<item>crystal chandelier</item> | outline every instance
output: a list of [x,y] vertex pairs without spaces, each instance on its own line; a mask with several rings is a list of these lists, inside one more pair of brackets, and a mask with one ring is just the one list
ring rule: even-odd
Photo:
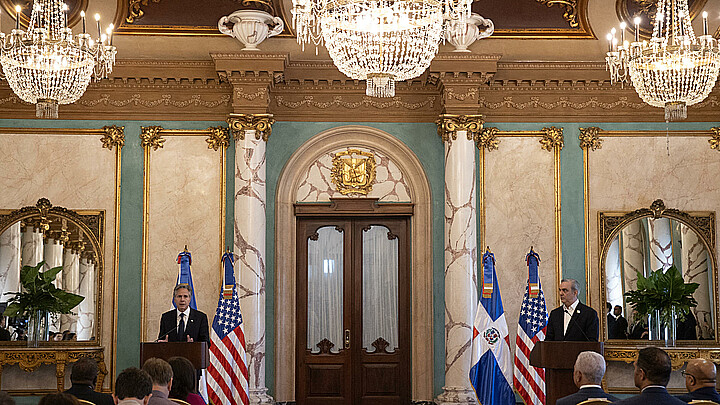
[[652,38],[648,41],[639,41],[639,18],[635,18],[635,35],[632,44],[625,40],[625,23],[621,24],[619,43],[614,28],[608,36],[608,51],[606,59],[612,82],[628,82],[628,78],[644,102],[656,107],[664,107],[666,121],[679,121],[687,118],[687,106],[695,104],[705,99],[714,87],[718,74],[720,59],[720,52],[717,40],[708,34],[707,13],[703,13],[703,35],[696,38],[691,23],[687,0],[658,0]]
[[395,82],[411,79],[419,76],[428,68],[437,51],[450,21],[465,21],[470,15],[471,0],[293,0],[293,23],[297,30],[297,37],[299,44],[312,43],[317,47],[324,42],[333,61],[340,71],[353,79],[367,81],[366,94],[375,97],[392,97],[395,93]]
[[16,5],[16,25],[9,35],[0,32],[0,62],[5,77],[14,93],[25,102],[36,104],[36,117],[58,119],[58,105],[74,103],[84,94],[90,80],[93,75],[97,81],[111,73],[115,59],[116,49],[112,44],[112,23],[107,30],[107,35],[101,32],[99,15],[95,15],[98,33],[96,39],[87,33],[85,27],[85,14],[81,11],[82,23],[82,33],[74,37],[71,29],[67,27],[67,6],[60,0],[34,0],[31,16],[26,32],[20,29],[19,20],[21,9]]

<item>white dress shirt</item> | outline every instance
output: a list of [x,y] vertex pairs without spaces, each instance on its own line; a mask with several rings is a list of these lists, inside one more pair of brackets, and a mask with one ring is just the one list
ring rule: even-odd
[[571,307],[565,307],[563,304],[564,316],[564,334],[566,333],[571,319],[573,314],[574,313],[579,302],[580,301],[576,299],[574,303],[569,306]]
[[188,306],[185,311],[181,312],[181,311],[176,309],[176,332],[179,332],[179,326],[181,318],[180,315],[181,313],[185,314],[184,318],[185,324],[185,330],[187,330],[188,323],[190,312],[190,307]]

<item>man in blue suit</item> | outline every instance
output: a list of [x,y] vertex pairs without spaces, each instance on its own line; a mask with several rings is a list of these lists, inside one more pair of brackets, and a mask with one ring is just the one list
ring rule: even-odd
[[634,364],[634,378],[635,386],[641,390],[640,394],[636,396],[616,402],[614,404],[625,405],[644,405],[648,404],[657,405],[682,405],[686,403],[679,399],[670,395],[667,391],[666,387],[669,381],[671,372],[671,362],[670,358],[666,352],[656,347],[648,347],[640,350],[637,359]]
[[720,396],[716,389],[716,366],[711,362],[704,359],[693,359],[688,362],[686,369],[683,373],[688,394],[676,396],[685,402],[690,402],[694,400],[707,400],[720,403]]
[[605,372],[606,366],[603,356],[593,351],[586,351],[580,353],[577,358],[574,367],[573,379],[575,384],[580,390],[576,393],[572,394],[557,400],[556,405],[576,405],[591,398],[605,398],[613,402],[618,399],[604,392],[601,386],[601,382]]

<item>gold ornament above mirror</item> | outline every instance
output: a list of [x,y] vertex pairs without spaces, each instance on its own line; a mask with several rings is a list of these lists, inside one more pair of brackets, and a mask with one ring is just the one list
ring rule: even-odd
[[664,325],[660,325],[652,319],[637,317],[627,299],[627,292],[637,289],[638,275],[646,277],[660,268],[664,272],[674,266],[679,270],[685,283],[698,283],[699,287],[691,295],[697,302],[686,317],[679,316],[676,322],[677,329],[675,335],[678,341],[691,341],[694,346],[701,342],[714,344],[719,341],[715,330],[718,324],[716,283],[717,269],[715,254],[715,212],[686,212],[666,208],[662,200],[657,200],[649,207],[630,212],[598,212],[598,225],[600,249],[601,294],[606,304],[610,304],[601,320],[604,339],[614,343],[640,342],[651,340],[663,340],[665,336]]
[[[9,298],[5,293],[20,291],[20,271],[23,266],[34,266],[43,261],[47,263],[41,271],[60,266],[64,268],[55,278],[55,287],[86,297],[79,306],[73,309],[72,314],[49,317],[41,331],[40,344],[83,344],[99,345],[101,326],[102,279],[104,270],[103,237],[105,230],[105,212],[98,210],[81,210],[75,211],[52,205],[48,199],[42,198],[34,205],[15,210],[0,209],[0,313],[3,312]],[[0,317],[0,345],[23,345],[27,335],[27,319]]]

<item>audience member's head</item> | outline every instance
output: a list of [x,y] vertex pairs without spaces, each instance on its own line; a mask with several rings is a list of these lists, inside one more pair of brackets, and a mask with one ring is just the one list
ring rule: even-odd
[[134,367],[123,370],[117,377],[115,385],[115,392],[114,396],[116,400],[133,399],[140,400],[146,405],[152,393],[153,385],[152,380],[148,374],[144,371]]
[[97,363],[94,359],[88,358],[81,358],[72,365],[72,369],[70,379],[73,384],[84,384],[94,387],[97,381],[99,370]]
[[622,313],[622,307],[620,305],[616,305],[613,310],[613,314],[616,316],[620,316]]
[[716,384],[716,366],[711,362],[704,359],[693,359],[688,362],[686,369],[683,373],[685,378],[685,382],[688,392],[692,392],[700,388],[709,387],[715,388]]
[[609,314],[612,310],[612,304],[610,302],[606,302],[606,312]]
[[72,395],[64,393],[52,393],[46,395],[39,401],[38,405],[80,405],[76,397]]
[[157,358],[151,358],[146,360],[142,367],[142,370],[148,373],[151,378],[153,385],[153,389],[158,389],[160,388],[169,392],[173,378],[173,371],[171,366],[165,360]]
[[634,378],[636,387],[642,389],[650,385],[656,385],[667,386],[670,378],[671,370],[671,361],[669,355],[664,351],[656,347],[648,347],[640,350],[635,365]]
[[0,390],[0,405],[15,405],[15,402],[13,398],[6,392],[1,392]]
[[167,360],[172,368],[173,376],[172,388],[168,397],[184,400],[186,400],[189,393],[196,393],[197,374],[193,365],[186,357],[173,357]]
[[606,369],[606,364],[602,355],[592,351],[584,351],[579,354],[576,360],[574,367],[573,380],[578,388],[584,385],[600,385]]

